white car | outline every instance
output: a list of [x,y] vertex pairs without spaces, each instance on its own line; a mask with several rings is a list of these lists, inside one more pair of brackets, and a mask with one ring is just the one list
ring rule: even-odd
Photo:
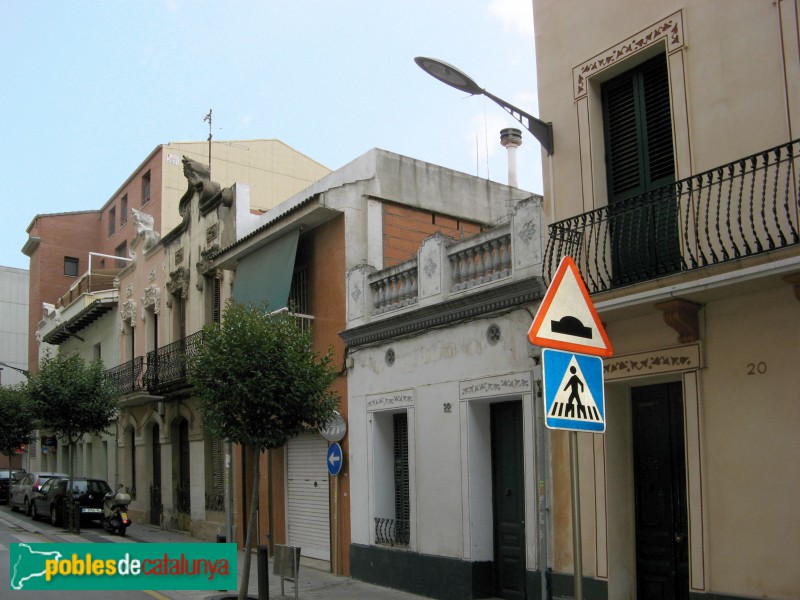
[[49,472],[31,472],[24,475],[22,479],[12,485],[10,491],[10,505],[13,511],[23,509],[24,513],[29,516],[31,515],[31,504],[34,492],[38,491],[49,479],[54,477],[67,478],[68,474]]

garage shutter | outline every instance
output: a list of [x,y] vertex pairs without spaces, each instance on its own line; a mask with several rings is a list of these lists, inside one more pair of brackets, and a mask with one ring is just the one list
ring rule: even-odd
[[330,561],[329,487],[329,477],[326,465],[328,444],[320,435],[308,433],[289,440],[287,453],[288,527],[289,545],[301,547],[301,554],[312,558]]

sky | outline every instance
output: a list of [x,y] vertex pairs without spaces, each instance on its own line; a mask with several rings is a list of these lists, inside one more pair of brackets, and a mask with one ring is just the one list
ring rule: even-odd
[[36,214],[100,209],[157,145],[170,142],[206,140],[210,130],[203,117],[211,110],[213,140],[278,139],[334,171],[375,147],[496,181],[507,183],[507,154],[498,141],[502,127],[523,128],[523,143],[517,152],[519,188],[542,193],[540,145],[517,121],[485,96],[470,96],[430,77],[413,62],[415,56],[435,57],[459,68],[487,91],[538,117],[532,0],[143,0],[90,0],[76,1],[0,2],[0,20],[5,24],[0,39],[0,224],[0,265],[27,269],[30,263],[21,250],[27,239],[26,230]]

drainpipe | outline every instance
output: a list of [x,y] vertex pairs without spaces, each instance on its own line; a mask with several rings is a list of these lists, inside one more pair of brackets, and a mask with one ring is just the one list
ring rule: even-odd
[[534,408],[536,449],[537,499],[538,525],[538,558],[540,575],[541,593],[542,600],[548,598],[547,591],[547,572],[549,540],[548,536],[549,532],[547,494],[547,483],[548,475],[546,453],[547,446],[545,438],[546,432],[544,425],[544,419],[542,397],[542,370],[540,357],[535,357],[534,378],[535,389],[534,400]]

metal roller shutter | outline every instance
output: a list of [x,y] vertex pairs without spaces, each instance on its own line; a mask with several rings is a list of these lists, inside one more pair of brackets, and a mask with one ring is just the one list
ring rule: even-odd
[[328,444],[320,435],[307,433],[290,440],[287,446],[287,521],[288,541],[290,545],[301,547],[301,554],[308,557],[330,561],[329,478],[326,463]]

